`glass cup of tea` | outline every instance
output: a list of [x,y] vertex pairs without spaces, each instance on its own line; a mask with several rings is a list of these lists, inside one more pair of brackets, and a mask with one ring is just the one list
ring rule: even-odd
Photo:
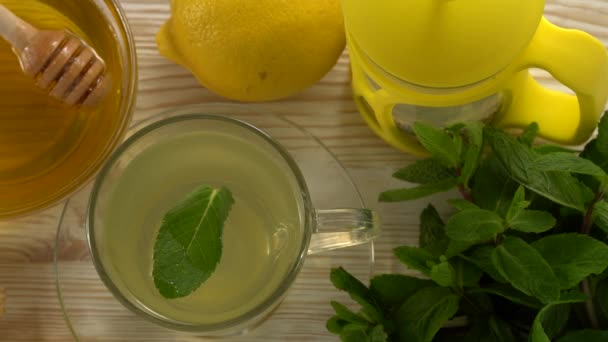
[[[121,303],[137,315],[167,328],[210,336],[222,336],[242,333],[257,325],[277,307],[296,278],[307,255],[368,242],[379,235],[380,227],[376,213],[367,209],[341,209],[321,210],[313,208],[309,191],[301,171],[285,148],[263,131],[242,121],[222,116],[199,114],[174,116],[154,123],[131,136],[112,156],[102,170],[94,185],[88,209],[86,233],[94,265],[106,286]],[[154,245],[164,214],[194,189],[202,185],[229,188],[233,194],[234,204],[224,227],[222,256],[216,270],[202,286],[188,296],[176,299],[166,299],[156,289],[152,273]]]

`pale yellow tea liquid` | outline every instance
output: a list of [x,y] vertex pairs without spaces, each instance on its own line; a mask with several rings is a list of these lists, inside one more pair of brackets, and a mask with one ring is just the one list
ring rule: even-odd
[[0,38],[0,218],[11,211],[21,213],[26,208],[45,207],[45,202],[53,200],[57,193],[75,183],[84,181],[83,177],[94,167],[101,155],[105,153],[112,136],[119,127],[119,104],[122,73],[118,60],[118,49],[109,28],[95,8],[93,1],[38,0],[0,0],[0,2],[19,16],[41,29],[68,30],[82,38],[94,48],[105,61],[113,80],[111,93],[100,105],[90,109],[68,107],[47,95],[48,91],[37,88],[34,81],[23,74],[16,56],[7,42]]
[[[209,324],[224,322],[238,317],[251,310],[273,294],[297,258],[302,240],[302,200],[296,183],[286,164],[268,147],[252,144],[240,136],[219,131],[203,133],[189,133],[163,138],[163,142],[150,147],[132,161],[121,175],[99,200],[106,208],[99,212],[99,221],[94,228],[101,260],[111,280],[126,297],[146,308],[157,316],[184,323]],[[224,228],[222,257],[217,269],[203,285],[189,296],[178,299],[164,299],[155,287],[152,275],[153,246],[164,214],[192,190],[201,185],[225,186],[232,191],[235,202]]]

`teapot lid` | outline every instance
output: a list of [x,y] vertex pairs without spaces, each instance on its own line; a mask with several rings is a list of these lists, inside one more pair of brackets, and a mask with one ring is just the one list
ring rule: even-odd
[[524,51],[534,35],[543,14],[545,0],[341,0],[350,42],[368,56],[373,62],[392,75],[407,82],[422,86],[444,88],[467,86],[489,78],[508,66]]

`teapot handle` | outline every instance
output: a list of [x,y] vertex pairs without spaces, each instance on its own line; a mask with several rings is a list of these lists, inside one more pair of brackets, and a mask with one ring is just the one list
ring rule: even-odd
[[[500,127],[520,127],[536,121],[540,127],[540,136],[558,143],[573,145],[584,143],[593,133],[608,98],[608,55],[603,44],[592,36],[581,31],[563,29],[552,24],[544,17],[531,43],[522,56],[521,69],[511,81],[505,92],[506,99],[503,111],[496,116],[494,124]],[[543,87],[530,75],[528,68],[536,67],[546,70],[564,85],[571,89],[577,95],[572,95]]]

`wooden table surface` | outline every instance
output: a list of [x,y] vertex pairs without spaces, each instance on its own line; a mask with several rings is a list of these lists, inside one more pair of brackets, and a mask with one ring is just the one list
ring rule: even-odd
[[[348,55],[346,51],[331,72],[318,83],[295,96],[281,101],[251,105],[255,110],[284,116],[304,127],[321,140],[345,166],[359,188],[367,206],[377,210],[383,221],[383,236],[376,241],[376,273],[404,271],[391,253],[392,248],[401,245],[414,245],[417,240],[418,215],[429,199],[405,204],[379,204],[376,200],[379,191],[402,185],[390,178],[391,172],[415,159],[388,146],[371,132],[360,117],[351,99]],[[54,244],[57,225],[63,206],[59,205],[39,214],[0,224],[0,288],[6,288],[7,299],[6,316],[0,319],[0,341],[68,341],[73,339],[64,319],[57,297],[53,262]],[[203,103],[221,103],[227,101],[202,88],[186,70],[164,59],[158,54],[154,37],[159,27],[169,16],[169,0],[121,0],[133,30],[139,56],[139,94],[134,120],[138,122],[166,109],[178,106]],[[282,315],[280,322],[262,326],[255,334],[235,339],[241,341],[333,341],[337,339],[325,331],[324,324],[331,312],[328,302],[329,298],[344,298],[331,289],[327,280],[327,270],[313,274],[302,274],[297,286],[275,315]],[[596,36],[608,46],[608,0],[547,0],[546,15],[559,26],[582,29]],[[87,253],[85,244],[80,244],[60,256],[66,261],[85,262]],[[142,341],[161,340],[151,331],[139,331],[137,338]],[[74,273],[68,280],[75,289],[82,285],[84,275]],[[442,200],[446,194],[430,198],[442,210],[448,210]],[[297,298],[298,291],[313,291],[314,295],[306,298]],[[82,339],[88,341],[102,341],[89,331]],[[536,73],[547,84],[555,84],[545,73]],[[134,336],[128,337],[114,336],[112,341],[135,340]],[[78,314],[95,316],[94,307]],[[360,252],[343,255],[362,258]],[[112,326],[96,327],[104,330],[111,331]],[[82,195],[76,200],[84,203],[86,196]]]

